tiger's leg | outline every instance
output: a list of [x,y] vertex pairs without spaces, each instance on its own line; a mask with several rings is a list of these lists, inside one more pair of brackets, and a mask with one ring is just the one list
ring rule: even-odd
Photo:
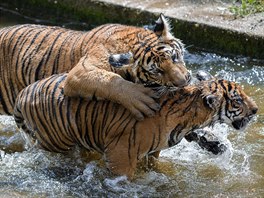
[[157,162],[160,152],[161,151],[157,151],[153,153],[152,153],[148,155],[147,155],[141,159],[138,165],[140,166],[137,166],[141,169],[146,171],[147,170],[155,168],[157,164],[156,162]]
[[137,165],[139,158],[140,155],[146,151],[141,149],[140,150],[139,145],[141,143],[136,143],[133,136],[130,134],[135,130],[128,126],[127,130],[123,131],[121,135],[122,136],[117,136],[116,132],[114,132],[111,136],[110,134],[105,142],[106,146],[107,145],[104,152],[104,155],[107,167],[111,172],[117,175],[126,175],[130,181],[132,179],[136,170]]
[[207,140],[204,136],[200,135],[199,135],[195,132],[191,132],[185,136],[185,139],[189,142],[193,142],[191,141],[197,142],[200,147],[210,152],[211,152],[216,155],[219,154],[223,153],[226,149],[226,146],[218,141],[211,141]]
[[105,154],[105,158],[107,166],[107,167],[113,174],[120,175],[125,175],[127,176],[129,180],[133,179],[134,174],[136,169],[137,163],[137,156],[133,154],[134,155],[130,155],[128,149],[128,145],[127,148],[120,148],[118,145],[116,149],[107,149],[106,153]]
[[150,117],[155,115],[155,111],[159,110],[159,106],[154,99],[158,97],[155,92],[148,88],[146,88],[142,85],[133,83],[126,80],[116,73],[99,68],[90,64],[89,60],[82,58],[78,64],[70,71],[66,79],[64,87],[64,94],[71,97],[78,96],[85,98],[107,99],[121,104],[131,112],[138,120],[142,120],[144,117],[144,115]]
[[155,151],[157,152],[152,153],[147,156],[147,161],[146,162],[149,169],[153,169],[156,165],[156,161],[157,161],[159,157],[160,151]]

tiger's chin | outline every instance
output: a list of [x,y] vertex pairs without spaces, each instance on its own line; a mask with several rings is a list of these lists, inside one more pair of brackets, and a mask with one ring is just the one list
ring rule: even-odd
[[248,117],[244,117],[244,118],[234,120],[232,123],[232,126],[237,130],[244,130],[248,124],[250,120]]

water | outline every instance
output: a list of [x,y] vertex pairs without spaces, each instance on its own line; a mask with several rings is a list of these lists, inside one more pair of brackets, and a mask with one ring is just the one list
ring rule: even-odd
[[[84,158],[85,154],[78,150],[67,156],[35,149],[25,150],[23,141],[11,117],[0,116],[0,191],[1,197],[125,197],[212,197],[216,198],[225,197],[264,197],[264,96],[264,63],[242,57],[230,58],[215,54],[198,51],[188,51],[185,58],[188,67],[194,72],[199,69],[203,69],[217,76],[236,81],[242,84],[246,93],[252,96],[259,106],[258,116],[244,132],[237,132],[224,125],[217,125],[213,128],[207,129],[218,137],[228,148],[226,152],[221,155],[216,156],[201,149],[194,143],[189,143],[184,140],[178,145],[162,152],[156,167],[150,171],[138,170],[135,180],[131,182],[124,177],[117,177],[110,174],[106,169],[102,160],[94,160],[88,161]],[[0,27],[20,23],[33,22],[10,14],[1,12],[0,19]],[[91,158],[96,159],[96,156]]]

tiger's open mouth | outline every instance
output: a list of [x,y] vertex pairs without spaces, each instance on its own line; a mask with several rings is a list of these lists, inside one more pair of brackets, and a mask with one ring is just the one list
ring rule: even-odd
[[237,130],[242,130],[246,127],[250,120],[250,118],[248,117],[243,117],[245,118],[238,119],[232,122],[232,126]]

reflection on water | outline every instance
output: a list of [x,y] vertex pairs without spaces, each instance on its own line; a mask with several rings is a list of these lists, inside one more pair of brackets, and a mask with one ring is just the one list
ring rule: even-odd
[[188,143],[184,140],[178,145],[173,148],[163,151],[156,168],[150,171],[139,170],[134,181],[130,182],[124,177],[114,177],[105,168],[104,164],[99,160],[87,162],[78,150],[68,156],[60,154],[46,152],[41,150],[33,149],[27,151],[23,149],[23,141],[19,134],[11,117],[0,116],[0,192],[2,196],[19,197],[88,197],[92,195],[104,197],[189,197],[264,197],[264,169],[263,165],[264,159],[264,70],[264,64],[244,58],[232,58],[222,57],[216,54],[201,52],[188,52],[185,57],[188,67],[194,72],[199,69],[203,69],[221,78],[237,81],[243,85],[246,93],[252,96],[259,106],[258,116],[244,132],[239,132],[232,130],[225,125],[217,125],[213,128],[207,129],[215,134],[228,148],[224,154],[217,156],[211,154],[201,149],[194,143]]

